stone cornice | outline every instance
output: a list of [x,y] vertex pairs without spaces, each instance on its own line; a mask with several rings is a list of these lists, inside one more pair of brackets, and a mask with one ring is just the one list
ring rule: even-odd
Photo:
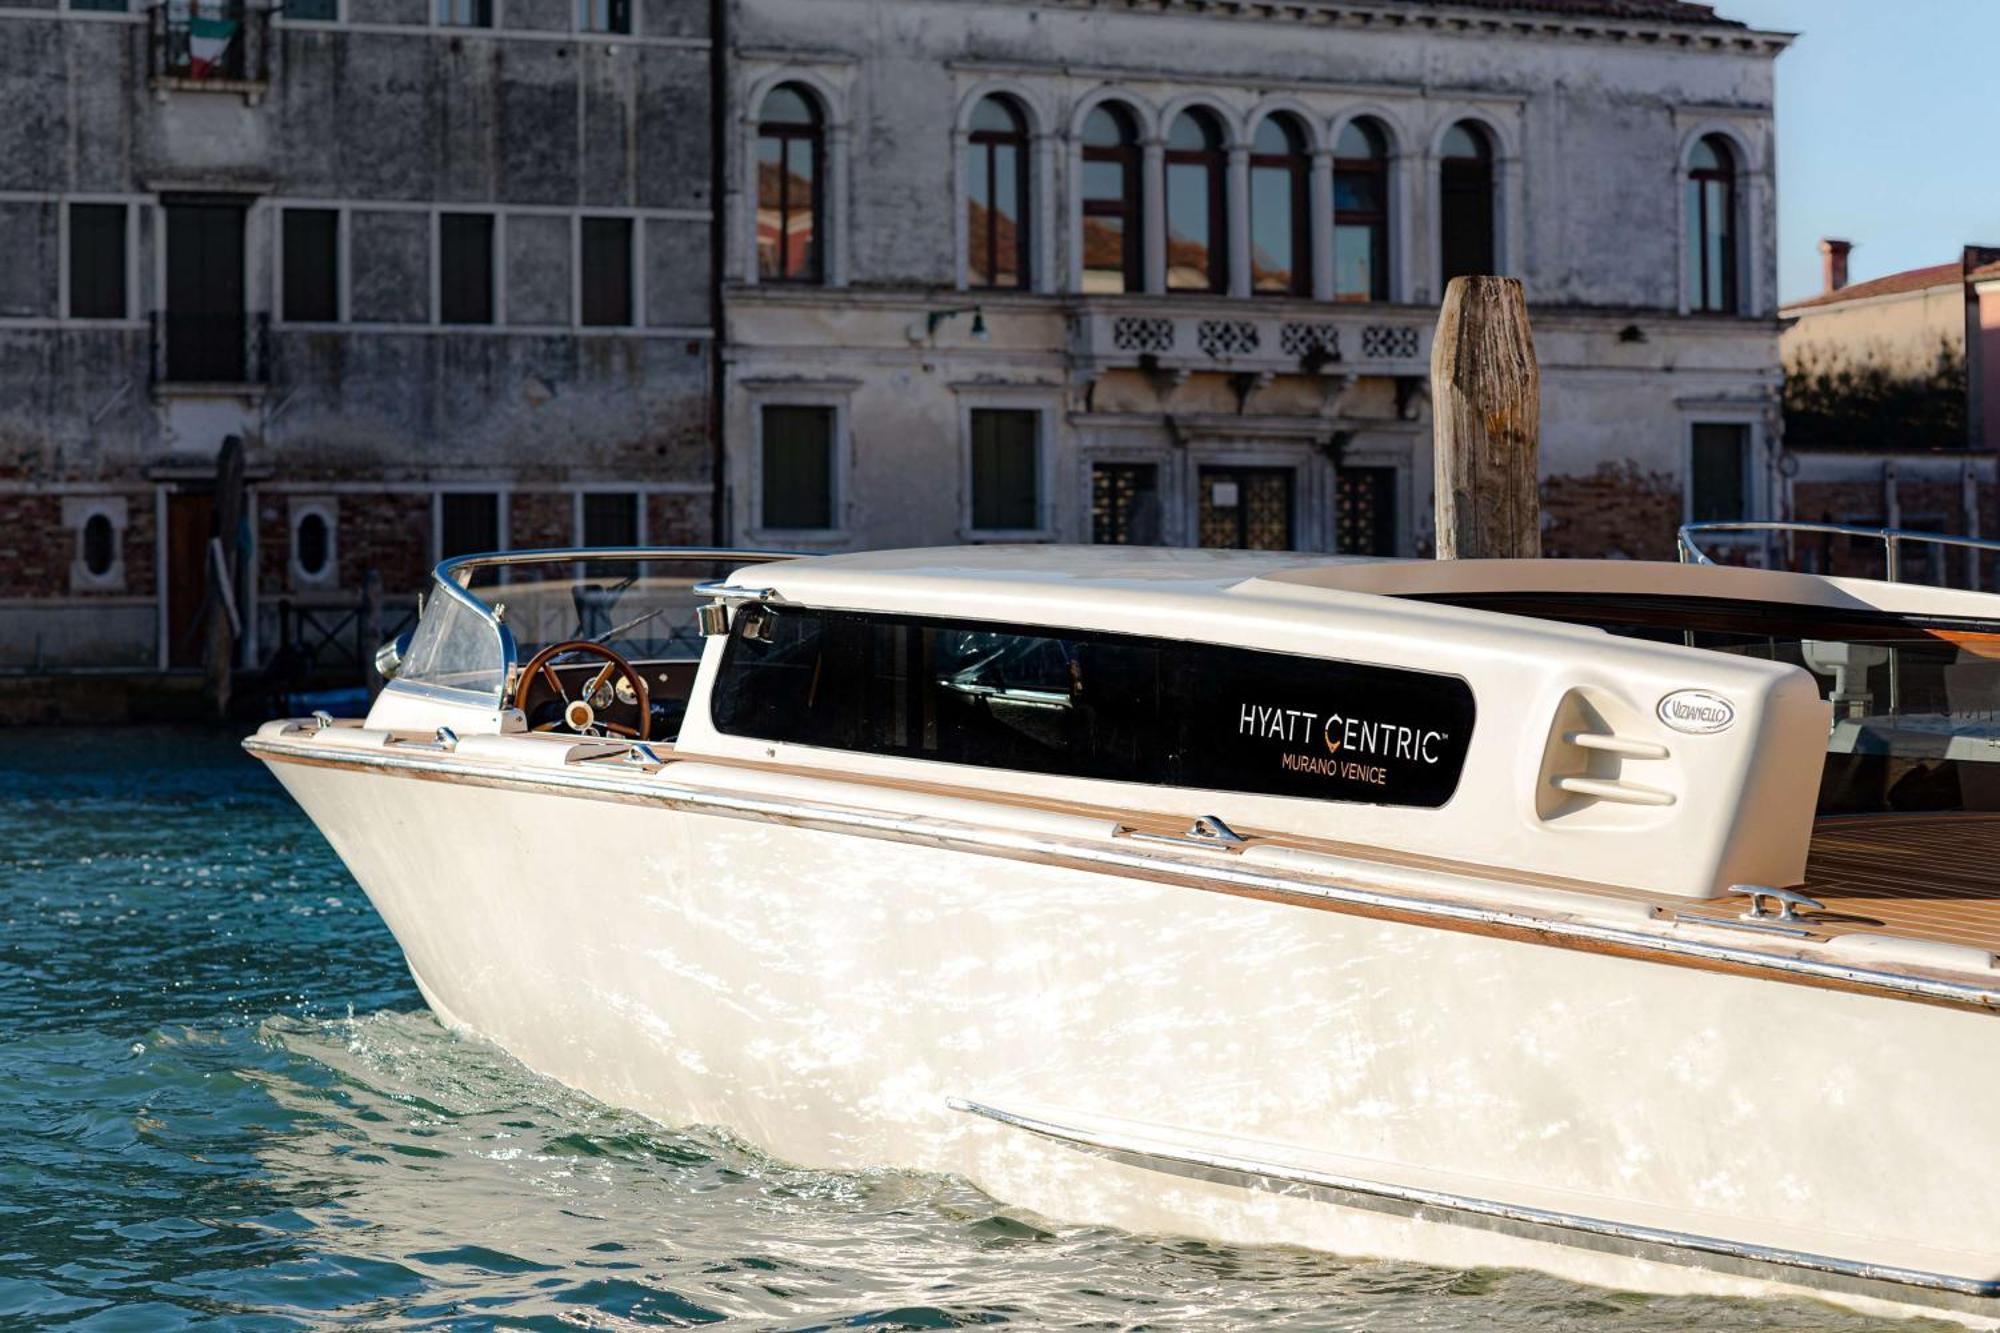
[[1486,38],[1584,40],[1662,49],[1736,53],[1774,58],[1791,43],[1796,34],[1752,29],[1725,22],[1707,23],[1529,12],[1507,13],[1442,3],[1421,5],[1365,0],[1041,0],[1051,7],[1286,21],[1317,26],[1458,34]]

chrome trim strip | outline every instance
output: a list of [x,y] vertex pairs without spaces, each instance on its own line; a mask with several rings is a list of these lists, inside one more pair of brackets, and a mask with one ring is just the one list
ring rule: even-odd
[[252,735],[241,743],[250,753],[350,768],[375,768],[638,799],[700,814],[786,823],[821,830],[928,844],[949,849],[1034,855],[1143,874],[1171,873],[1208,879],[1234,888],[1287,894],[1470,925],[1501,927],[1559,940],[1591,943],[1820,980],[1989,1012],[2000,1011],[2000,988],[1754,951],[1734,945],[1651,934],[1578,920],[1561,919],[1298,878],[1206,854],[1183,857],[1139,847],[1066,841],[1027,832],[818,804],[783,797],[750,795],[671,783],[672,763],[655,774],[542,770],[527,772],[470,762],[351,750],[329,750],[307,742]]
[[946,1099],[950,1109],[978,1116],[1129,1165],[1195,1179],[1279,1193],[1302,1193],[1322,1201],[1430,1222],[1441,1222],[1576,1248],[1902,1302],[1916,1301],[1990,1315],[1999,1314],[2000,1281],[1909,1269],[1588,1216],[1321,1171],[1191,1147],[1167,1148],[1135,1137],[1122,1139],[956,1097]]

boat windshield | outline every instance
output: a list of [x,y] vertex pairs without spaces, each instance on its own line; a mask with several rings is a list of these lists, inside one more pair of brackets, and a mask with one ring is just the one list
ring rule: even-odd
[[[473,692],[497,699],[513,668],[555,644],[578,641],[604,646],[634,664],[684,664],[690,671],[702,652],[695,610],[709,599],[694,592],[696,583],[724,578],[745,564],[779,557],[764,553],[665,549],[659,552],[573,553],[530,552],[478,557],[440,566],[434,589],[396,678],[400,681]],[[552,666],[585,659],[585,651],[557,655]]]
[[2000,621],[1938,620],[1876,612],[1694,598],[1588,594],[1482,594],[1435,599],[1468,607],[1594,626],[1615,634],[1788,663],[1809,671],[1834,709],[1819,801],[1820,814],[2000,809]]

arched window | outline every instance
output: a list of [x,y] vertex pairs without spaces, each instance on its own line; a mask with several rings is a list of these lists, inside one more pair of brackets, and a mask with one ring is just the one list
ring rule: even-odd
[[1441,281],[1448,284],[1453,277],[1494,274],[1496,263],[1493,153],[1488,131],[1474,122],[1460,121],[1449,129],[1443,139],[1440,165]]
[[1177,116],[1170,130],[1165,150],[1165,186],[1168,289],[1222,292],[1228,289],[1226,180],[1227,154],[1221,127],[1211,112],[1193,108]]
[[1310,225],[1307,212],[1310,171],[1304,136],[1293,117],[1274,115],[1265,119],[1255,132],[1250,160],[1250,193],[1251,287],[1255,293],[1310,295],[1311,288]]
[[758,129],[758,194],[757,241],[759,278],[766,281],[820,282],[823,276],[822,246],[824,129],[816,98],[799,86],[787,84],[772,90],[762,105]]
[[1389,234],[1390,212],[1387,137],[1378,124],[1369,119],[1356,119],[1345,126],[1336,144],[1334,167],[1334,239],[1335,297],[1343,301],[1389,300]]
[[983,99],[974,110],[968,144],[967,211],[968,279],[971,286],[987,288],[1025,288],[1029,283],[1028,165],[1029,141],[1023,116],[1009,100],[996,96]]
[[1736,162],[1731,146],[1723,136],[1711,134],[1698,141],[1692,153],[1685,185],[1688,303],[1691,310],[1734,314],[1738,309]]
[[81,535],[82,559],[86,571],[94,579],[103,579],[110,574],[117,560],[116,531],[110,515],[99,512],[90,514],[83,525]]
[[1083,290],[1094,294],[1143,291],[1143,243],[1140,210],[1140,160],[1135,123],[1130,112],[1115,103],[1096,106],[1085,122],[1083,137],[1082,227],[1083,231]]

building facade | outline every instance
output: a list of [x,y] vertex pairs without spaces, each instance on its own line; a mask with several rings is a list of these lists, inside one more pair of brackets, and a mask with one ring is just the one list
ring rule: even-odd
[[1431,548],[1429,346],[1444,283],[1456,273],[1498,272],[1524,280],[1541,364],[1546,550],[1562,555],[1670,556],[1683,519],[1768,515],[1778,490],[1779,404],[1772,157],[1773,60],[1787,43],[1678,0],[1546,0],[1468,5],[1404,0],[1312,0],[1283,4],[1049,0],[732,0],[724,201],[728,514],[737,538],[810,550],[985,540],[1117,541],[1418,554]]
[[[503,546],[712,539],[713,227],[709,0],[293,0],[282,7],[141,5],[140,0],[31,0],[0,12],[0,250],[0,667],[4,671],[83,666],[153,671],[201,664],[207,622],[226,601],[239,665],[267,664],[284,645],[308,656],[364,650],[363,592],[377,588],[391,628],[441,554]],[[217,478],[218,451],[238,438],[241,486]],[[222,531],[217,506],[242,518]]]
[[[1785,306],[1781,349],[1787,374],[1785,510],[1799,520],[1982,536],[2000,532],[2000,247],[1967,245],[1953,261],[1850,284],[1848,278],[1849,241],[1822,240],[1824,282],[1821,292]],[[1919,544],[1905,550],[1901,576],[1995,587],[1996,560]],[[1882,572],[1880,545],[1820,538],[1804,541],[1800,564],[1863,575]]]

